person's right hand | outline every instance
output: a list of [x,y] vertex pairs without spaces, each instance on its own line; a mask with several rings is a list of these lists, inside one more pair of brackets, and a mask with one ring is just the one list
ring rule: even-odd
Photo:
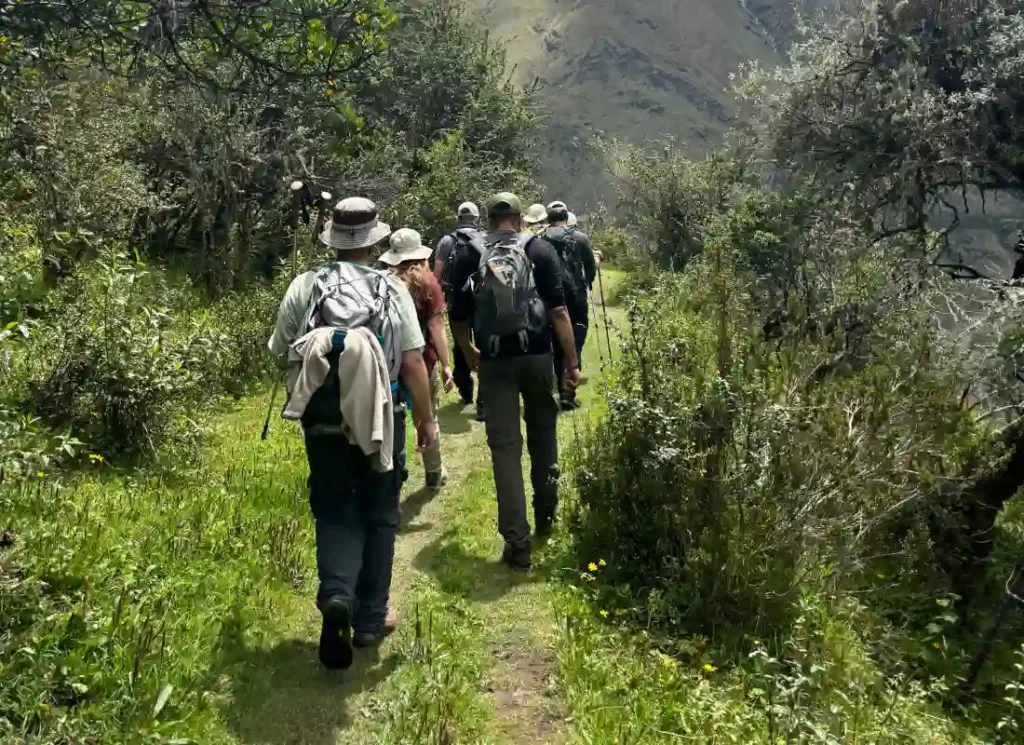
[[480,359],[480,354],[479,349],[474,346],[471,346],[469,351],[465,355],[468,367],[475,372],[479,369]]
[[578,388],[581,378],[581,373],[578,367],[568,368],[564,371],[562,381],[562,390],[566,393],[574,393]]
[[438,429],[436,423],[432,420],[426,420],[428,421],[416,423],[417,441],[417,452],[421,453],[427,451],[434,443],[438,437]]

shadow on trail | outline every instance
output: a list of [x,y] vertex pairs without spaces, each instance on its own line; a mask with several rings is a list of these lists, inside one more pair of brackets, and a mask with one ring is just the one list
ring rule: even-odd
[[471,430],[471,420],[475,413],[474,408],[469,408],[460,402],[456,401],[439,408],[437,412],[438,424],[442,437],[442,454],[444,446],[444,435],[464,434]]
[[433,524],[426,524],[410,526],[411,522],[417,518],[420,513],[439,493],[424,486],[412,493],[402,501],[400,507],[401,515],[399,529],[399,534],[404,534],[420,532],[430,529]]
[[344,672],[328,672],[320,666],[317,656],[317,642],[306,639],[293,638],[283,640],[269,649],[246,647],[236,620],[225,625],[221,646],[222,664],[219,673],[232,679],[231,696],[223,712],[224,718],[240,742],[264,745],[335,745],[339,733],[351,725],[346,699],[380,685],[397,667],[401,659],[393,655],[380,662],[376,650],[358,651],[353,667]]
[[527,573],[514,572],[499,560],[499,554],[486,558],[468,553],[455,539],[456,531],[449,529],[421,550],[414,560],[414,566],[432,577],[442,591],[477,602],[486,603],[496,601],[517,586],[544,581],[544,574],[537,570]]

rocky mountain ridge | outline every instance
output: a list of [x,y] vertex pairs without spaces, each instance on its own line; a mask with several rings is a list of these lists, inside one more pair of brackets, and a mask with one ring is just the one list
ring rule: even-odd
[[729,88],[730,76],[743,62],[754,59],[769,64],[778,63],[795,33],[798,13],[813,14],[830,0],[697,0],[522,0],[513,4],[497,0],[470,0],[470,8],[479,14],[492,35],[504,42],[514,83],[537,86],[545,121],[538,158],[539,175],[553,194],[563,195],[575,204],[589,206],[610,196],[609,178],[588,155],[588,147],[601,133],[639,143],[672,135],[696,155],[718,142],[736,114]]

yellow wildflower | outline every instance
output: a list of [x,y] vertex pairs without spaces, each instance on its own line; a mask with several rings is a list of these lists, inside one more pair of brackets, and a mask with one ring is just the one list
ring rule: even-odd
[[603,618],[607,618],[609,614],[607,610],[603,609],[599,612]]
[[592,572],[594,572],[598,570],[598,566],[595,562],[590,562],[588,565],[588,570]]
[[605,567],[607,566],[607,562],[603,559],[600,559],[599,562],[598,562],[601,567]]
[[715,671],[715,667],[709,663],[705,663],[703,666],[703,670],[706,672],[710,673]]
[[935,642],[933,642],[933,646],[935,649],[939,649],[941,648],[941,644],[937,641]]

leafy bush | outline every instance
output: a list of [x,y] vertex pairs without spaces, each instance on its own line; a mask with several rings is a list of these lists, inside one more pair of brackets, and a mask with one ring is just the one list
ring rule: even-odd
[[240,392],[248,381],[265,377],[268,367],[264,346],[274,320],[279,287],[261,288],[243,297],[229,297],[207,310],[177,319],[171,309],[188,307],[188,289],[172,289],[162,271],[149,271],[143,263],[116,250],[108,250],[84,272],[64,284],[58,296],[50,299],[49,320],[30,345],[15,358],[10,378],[5,384],[8,400],[19,400],[51,426],[69,430],[88,442],[93,451],[109,455],[133,455],[152,451],[173,430],[177,417],[212,402],[224,392]]

